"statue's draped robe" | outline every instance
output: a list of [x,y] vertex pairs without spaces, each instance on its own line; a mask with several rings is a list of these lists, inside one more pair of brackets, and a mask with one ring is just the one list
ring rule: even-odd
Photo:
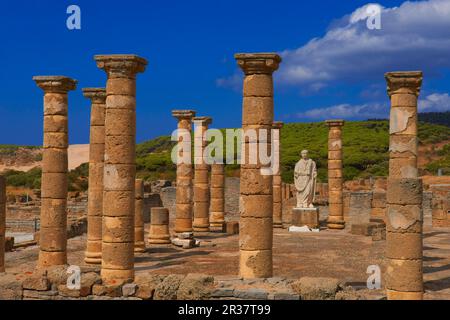
[[303,160],[305,159],[301,159],[297,163],[295,167],[294,175],[295,179],[295,185],[297,192],[297,207],[307,207],[311,206],[314,198],[315,186],[315,179],[314,175],[316,171],[316,166],[315,162],[311,159]]

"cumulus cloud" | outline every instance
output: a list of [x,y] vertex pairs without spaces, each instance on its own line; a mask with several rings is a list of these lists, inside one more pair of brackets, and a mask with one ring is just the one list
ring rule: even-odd
[[[339,118],[351,120],[361,120],[377,118],[388,118],[390,108],[388,103],[371,102],[369,103],[355,105],[349,104],[342,104],[320,108],[315,108],[302,112],[296,114],[295,117],[300,119],[317,120],[322,120],[334,118]],[[418,107],[419,112],[437,112],[450,111],[450,95],[447,93],[434,93],[429,95],[428,95],[419,100]]]
[[293,50],[285,50],[281,54],[284,60],[276,76],[281,83],[314,88],[327,86],[336,81],[356,82],[360,80],[377,81],[383,78],[383,74],[387,71],[404,70],[423,70],[426,76],[436,76],[445,68],[450,68],[450,0],[427,0],[429,1],[405,2],[400,6],[392,8],[384,8],[380,6],[381,12],[381,30],[367,28],[368,8],[373,8],[373,3],[357,9],[352,13],[336,21],[329,29],[323,37],[313,39],[303,46]]

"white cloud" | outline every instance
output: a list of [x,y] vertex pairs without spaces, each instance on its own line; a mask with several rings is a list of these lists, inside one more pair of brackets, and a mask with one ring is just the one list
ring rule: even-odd
[[[328,107],[319,108],[315,108],[302,112],[296,114],[295,117],[299,119],[318,120],[323,120],[335,118],[358,120],[363,120],[373,118],[383,118],[387,119],[389,116],[389,105],[386,103],[372,102],[358,105],[346,104],[341,104]],[[419,112],[435,112],[450,111],[450,95],[447,93],[439,94],[441,93],[433,93],[419,100],[418,107]]]
[[427,96],[423,99],[418,101],[418,107],[420,112],[430,112],[435,111],[437,112],[450,111],[450,97],[448,93],[441,94],[437,93],[435,93]]
[[375,81],[383,81],[383,74],[388,71],[405,70],[424,70],[425,77],[440,74],[443,68],[450,68],[450,0],[428,0],[430,1],[404,2],[400,7],[390,8],[381,8],[381,30],[371,30],[367,28],[367,5],[357,9],[351,14],[346,16],[334,23],[323,37],[313,39],[299,49],[282,51],[283,61],[276,75],[282,83],[303,87],[323,87],[339,81],[356,82],[362,80]]

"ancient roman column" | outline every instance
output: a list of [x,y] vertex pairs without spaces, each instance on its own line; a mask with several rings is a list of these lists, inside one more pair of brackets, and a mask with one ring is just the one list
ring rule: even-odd
[[101,276],[105,284],[113,283],[117,284],[134,280],[134,227],[135,205],[135,145],[136,123],[136,74],[144,71],[147,64],[146,60],[135,55],[96,55],[95,59],[99,68],[103,69],[107,73],[105,129],[105,152],[104,175],[102,255],[102,261]]
[[210,223],[209,218],[210,199],[209,180],[209,166],[203,156],[203,154],[207,144],[205,135],[209,125],[212,122],[210,117],[193,117],[194,127],[194,204],[194,208],[193,231],[198,232],[208,232]]
[[138,253],[145,252],[144,231],[144,184],[142,179],[135,179],[135,215],[134,230],[135,244],[134,251]]
[[76,89],[76,80],[62,76],[36,76],[32,78],[44,92],[44,126],[41,192],[40,235],[39,243],[40,247],[38,262],[38,267],[46,267],[56,265],[63,265],[67,263],[67,215],[66,211],[68,188],[68,158],[67,154],[68,144],[68,91]]
[[[274,151],[277,154],[274,154],[274,159],[278,159],[279,167],[278,165],[279,170],[274,174],[273,179],[273,228],[282,228],[283,225],[282,220],[282,181],[281,177],[280,156],[280,152],[279,148],[275,148]],[[272,142],[280,146],[281,129],[283,126],[283,122],[279,121],[273,122],[273,129],[278,131],[278,137],[272,139]]]
[[212,231],[223,231],[225,222],[225,200],[224,196],[225,188],[225,181],[224,164],[219,163],[215,163],[211,165],[211,184],[210,189],[211,193],[210,218],[210,227]]
[[422,82],[422,72],[390,72],[385,75],[388,87],[388,94],[391,100],[390,123],[390,138],[389,149],[390,153],[388,186],[387,184],[386,251],[387,266],[385,279],[388,299],[393,300],[418,300],[423,298],[423,254],[422,231],[423,224],[422,201],[422,182],[418,175],[417,162],[418,140],[417,136],[418,130],[417,102]]
[[148,244],[171,244],[169,229],[169,212],[167,208],[161,207],[151,207],[151,222],[149,235],[148,240]]
[[[178,138],[180,149],[178,155],[178,159],[176,175],[176,207],[175,230],[176,233],[193,232],[192,224],[193,214],[192,215],[193,209],[192,182],[193,176],[192,161],[188,161],[191,157],[191,141],[192,119],[195,115],[195,111],[191,110],[175,110],[171,112],[173,116],[178,119]],[[185,161],[180,159],[187,159]]]
[[342,128],[344,124],[344,120],[327,120],[326,123],[329,127],[328,142],[328,177],[329,199],[329,214],[327,222],[327,227],[330,229],[345,229],[345,224],[343,212],[343,162],[342,139]]
[[6,223],[6,184],[4,176],[0,176],[0,273],[5,272],[5,243]]
[[[278,69],[281,58],[277,54],[269,53],[257,53],[255,54],[236,54],[235,58],[245,75],[243,87],[243,104],[242,127],[243,132],[242,149],[242,160],[240,176],[240,220],[239,224],[240,254],[240,275],[245,278],[264,278],[271,277],[273,273],[272,255],[273,235],[273,173],[267,170],[270,164],[263,164],[257,152],[262,148],[267,147],[266,150],[271,150],[270,133],[273,123],[274,108],[273,95],[273,84],[272,73]],[[255,130],[258,135],[251,135]],[[249,161],[253,158],[258,161]],[[269,133],[264,135],[264,131]]]
[[83,88],[83,95],[91,100],[90,138],[89,153],[89,177],[88,200],[87,227],[87,246],[85,254],[85,262],[89,264],[101,264],[102,240],[103,184],[104,156],[105,134],[105,118],[106,88]]

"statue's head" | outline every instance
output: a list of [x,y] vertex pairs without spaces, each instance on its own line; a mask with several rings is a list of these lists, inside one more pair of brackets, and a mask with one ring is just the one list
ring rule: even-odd
[[308,150],[302,150],[301,153],[301,157],[305,160],[309,159],[308,158]]

